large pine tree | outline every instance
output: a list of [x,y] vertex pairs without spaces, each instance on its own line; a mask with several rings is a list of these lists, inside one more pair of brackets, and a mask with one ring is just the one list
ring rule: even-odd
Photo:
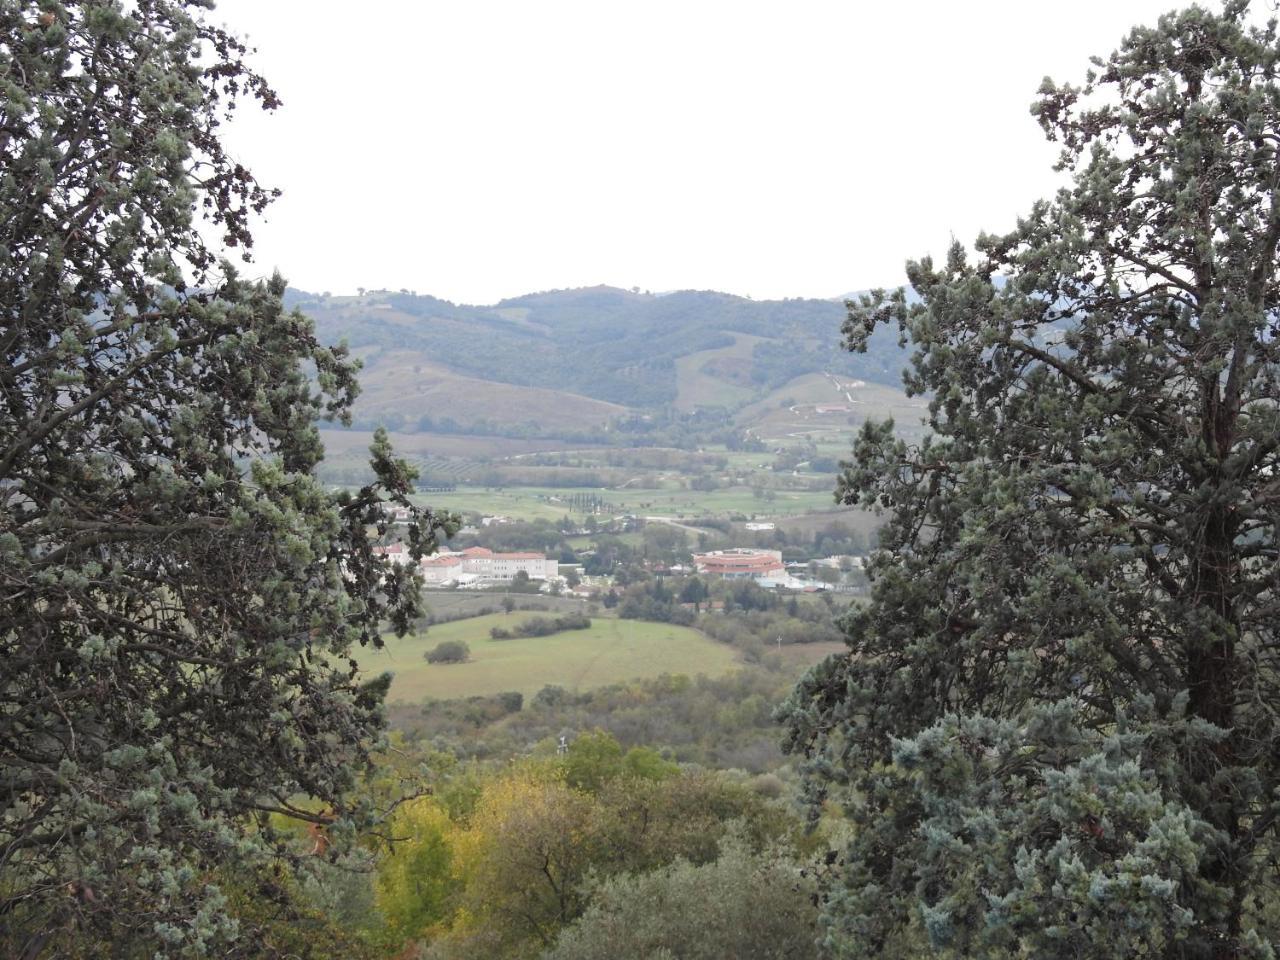
[[812,797],[842,804],[855,829],[839,882],[825,902],[825,936],[838,956],[895,956],[925,948],[956,957],[1271,957],[1280,934],[1276,817],[1280,810],[1280,446],[1280,51],[1275,24],[1250,26],[1246,1],[1230,0],[1219,15],[1196,7],[1134,32],[1077,87],[1046,83],[1033,110],[1073,178],[1053,201],[1038,203],[1010,235],[980,237],[974,257],[954,248],[943,266],[925,260],[907,266],[914,293],[878,293],[850,306],[846,345],[859,350],[877,325],[896,325],[914,346],[908,387],[929,397],[929,440],[909,446],[886,423],[864,427],[839,483],[843,502],[885,508],[888,519],[869,604],[846,617],[849,651],[813,670],[785,708],[792,748],[805,753]]
[[[208,23],[200,0],[0,1],[0,955],[146,956],[208,951],[231,956],[233,933],[217,884],[273,854],[268,811],[329,822],[333,840],[364,815],[345,800],[382,722],[382,684],[362,685],[351,655],[359,644],[375,644],[384,618],[404,629],[417,611],[417,592],[407,568],[387,568],[373,552],[369,530],[387,527],[385,500],[408,506],[411,474],[380,438],[374,448],[377,482],[355,493],[333,494],[315,479],[321,417],[345,417],[356,391],[354,362],[317,341],[308,319],[282,308],[283,280],[250,284],[218,262],[207,240],[247,249],[252,215],[272,198],[220,144],[220,128],[237,100],[275,107],[275,94],[244,63],[241,43]],[[438,524],[429,513],[413,511],[408,533],[414,553],[428,549]],[[255,939],[246,933],[236,947],[252,953]]]

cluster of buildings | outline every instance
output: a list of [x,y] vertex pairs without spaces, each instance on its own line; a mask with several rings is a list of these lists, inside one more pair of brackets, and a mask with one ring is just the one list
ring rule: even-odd
[[[549,581],[559,578],[558,561],[535,552],[517,552],[503,553],[476,546],[457,552],[443,551],[422,559],[419,563],[424,582],[432,586],[482,586],[514,580],[522,572],[532,581]],[[402,542],[374,549],[395,563],[409,563],[408,548]]]
[[[553,584],[562,580],[559,561],[537,552],[497,552],[484,547],[475,546],[459,551],[441,551],[418,562],[424,584],[436,587],[478,588],[509,583],[523,574],[531,581]],[[829,585],[808,575],[812,569],[811,564],[785,564],[780,550],[731,548],[692,554],[693,566],[697,573],[706,577],[727,580],[750,580],[764,588],[808,591],[829,589]],[[410,562],[409,550],[403,542],[375,548],[375,552],[394,563],[405,564]],[[860,558],[832,558],[813,562],[819,565],[838,567],[841,562],[860,562]],[[668,572],[683,572],[688,568],[673,565]],[[584,596],[591,592],[583,586]]]

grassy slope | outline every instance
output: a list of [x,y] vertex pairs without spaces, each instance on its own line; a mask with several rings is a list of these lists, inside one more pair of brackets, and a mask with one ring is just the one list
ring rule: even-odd
[[434,363],[422,353],[404,350],[372,352],[364,358],[365,366],[360,375],[362,391],[354,409],[357,416],[367,417],[398,410],[412,421],[424,414],[437,418],[450,417],[460,423],[473,423],[482,419],[498,422],[535,422],[544,428],[583,429],[600,426],[628,412],[627,407],[562,391],[503,383],[465,376]]
[[818,373],[813,373],[799,377],[774,390],[756,402],[746,405],[737,413],[735,418],[740,425],[752,425],[770,413],[786,399],[789,403],[806,404],[834,402],[839,398],[830,380]]
[[810,667],[834,654],[843,654],[849,649],[843,641],[831,642],[782,645],[778,647],[768,647],[768,653],[779,655],[787,668],[801,674]]
[[[589,630],[570,631],[546,637],[492,641],[488,633],[494,625],[508,628],[536,614],[523,612],[485,616],[432,627],[426,634],[399,639],[388,637],[385,651],[364,653],[360,664],[368,674],[389,670],[395,674],[388,701],[416,702],[428,697],[451,698],[518,690],[528,697],[550,683],[572,689],[584,689],[664,673],[720,675],[738,667],[735,651],[690,628],[638,621],[596,618]],[[426,664],[424,652],[447,640],[463,640],[470,645],[472,661],[462,664]]]
[[[926,402],[920,398],[909,398],[902,390],[880,384],[855,381],[842,377],[835,380],[819,374],[811,374],[793,380],[756,403],[744,407],[736,416],[736,421],[764,438],[782,442],[804,436],[814,440],[827,434],[849,437],[867,420],[892,417],[900,432],[913,436],[920,432],[919,422],[926,413]],[[818,406],[826,408],[819,413]]]
[[675,407],[682,411],[690,411],[697,407],[717,406],[732,409],[751,400],[755,394],[754,390],[703,371],[703,367],[713,361],[739,362],[749,366],[754,346],[766,338],[734,332],[735,341],[732,346],[692,353],[676,360],[677,382],[677,396]]

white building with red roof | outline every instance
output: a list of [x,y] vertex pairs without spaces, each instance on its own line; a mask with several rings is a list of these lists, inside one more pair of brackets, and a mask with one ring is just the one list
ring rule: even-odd
[[389,545],[372,547],[372,551],[375,556],[383,557],[398,565],[409,563],[409,551],[407,545],[403,543],[398,542]]
[[483,547],[471,547],[461,552],[463,573],[476,575],[485,579],[511,580],[520,572],[525,572],[531,580],[546,580],[558,577],[558,562],[539,553],[527,552],[498,553]]
[[424,583],[441,585],[450,583],[475,584],[481,581],[511,581],[522,571],[532,580],[550,580],[559,577],[558,562],[539,553],[529,552],[500,553],[481,547],[472,547],[460,552],[440,552],[419,562]]
[[420,568],[425,584],[442,584],[459,580],[463,573],[463,561],[460,554],[450,553],[423,558],[420,562]]

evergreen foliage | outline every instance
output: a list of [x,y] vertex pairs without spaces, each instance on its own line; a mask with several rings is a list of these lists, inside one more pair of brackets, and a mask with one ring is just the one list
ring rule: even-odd
[[0,2],[0,480],[0,952],[7,956],[247,954],[262,948],[247,912],[238,938],[218,876],[256,877],[275,849],[265,812],[283,810],[325,826],[335,845],[369,814],[345,800],[379,730],[387,678],[360,685],[350,651],[379,642],[380,621],[403,631],[420,612],[414,576],[375,557],[368,531],[386,534],[388,499],[411,510],[405,536],[415,557],[432,549],[439,521],[408,503],[412,474],[379,435],[373,450],[374,482],[354,493],[332,494],[312,477],[322,453],[316,421],[345,417],[357,390],[354,361],[319,342],[308,319],[283,307],[284,280],[248,283],[216,258],[204,237],[247,251],[252,217],[274,196],[223,151],[218,131],[239,99],[274,109],[277,96],[243,63],[244,46],[204,20],[205,3],[189,0]]
[[683,860],[647,873],[622,875],[598,883],[591,891],[591,904],[580,919],[562,932],[553,948],[542,955],[549,960],[596,960],[601,957],[678,958],[685,960],[718,960],[729,957],[757,960],[809,960],[819,955],[814,940],[816,889],[813,874],[792,861],[786,852],[775,849],[755,853],[747,844],[728,837],[717,860],[699,866]]
[[577,613],[571,613],[554,617],[534,616],[511,628],[493,627],[490,631],[490,637],[495,640],[511,639],[515,637],[527,638],[547,636],[570,630],[590,629],[592,622],[588,615]]
[[874,294],[850,305],[846,344],[860,350],[872,331],[894,326],[915,345],[908,386],[929,397],[930,438],[914,446],[895,438],[891,424],[869,424],[859,435],[838,487],[841,500],[889,510],[870,604],[845,618],[850,651],[814,669],[785,708],[790,748],[807,753],[811,794],[841,801],[855,828],[842,878],[824,906],[827,942],[835,956],[897,955],[925,942],[943,956],[1266,958],[1275,954],[1276,818],[1280,810],[1280,662],[1280,339],[1280,178],[1280,51],[1275,24],[1249,26],[1245,1],[1229,0],[1218,14],[1195,7],[1133,32],[1078,88],[1045,82],[1034,111],[1074,179],[1053,201],[1038,203],[1012,234],[979,238],[976,263],[957,247],[940,267],[926,260],[907,266],[918,304],[901,292]]

